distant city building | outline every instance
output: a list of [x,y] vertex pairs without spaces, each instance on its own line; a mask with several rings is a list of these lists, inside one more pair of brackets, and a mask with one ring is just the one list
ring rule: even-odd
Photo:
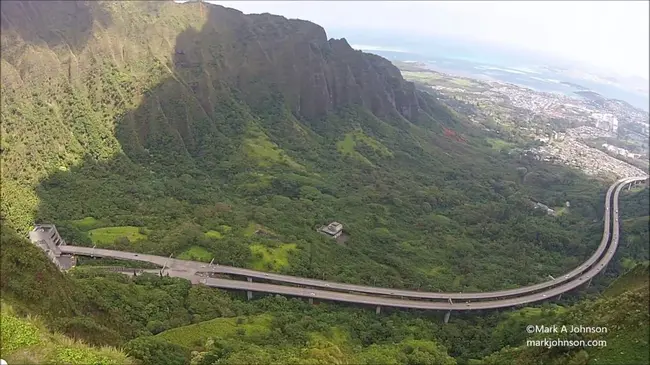
[[341,223],[335,222],[333,222],[329,224],[329,225],[321,227],[318,231],[322,233],[326,234],[334,238],[337,238],[342,234],[343,226]]
[[591,113],[591,117],[596,123],[596,127],[602,129],[616,133],[618,129],[618,120],[613,114],[605,113]]
[[559,133],[555,131],[553,131],[553,134],[552,139],[558,141],[564,141],[566,134],[564,133]]

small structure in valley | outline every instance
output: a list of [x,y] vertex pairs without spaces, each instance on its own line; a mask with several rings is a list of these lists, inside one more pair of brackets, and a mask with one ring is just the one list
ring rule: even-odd
[[343,230],[343,225],[337,222],[333,222],[328,225],[322,227],[317,230],[320,232],[326,234],[331,237],[336,239],[337,238],[342,234]]
[[556,214],[555,210],[552,209],[547,206],[546,205],[539,202],[534,202],[533,200],[533,208],[536,209],[541,209],[541,210],[546,212],[548,215],[552,215],[555,216]]

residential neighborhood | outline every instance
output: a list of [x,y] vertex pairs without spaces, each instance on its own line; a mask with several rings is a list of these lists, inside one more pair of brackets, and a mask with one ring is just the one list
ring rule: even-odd
[[[649,151],[649,137],[650,117],[648,113],[619,100],[599,99],[584,97],[537,91],[529,88],[497,81],[488,81],[457,77],[423,69],[419,70],[411,64],[404,75],[422,88],[431,90],[438,99],[465,115],[472,122],[483,125],[485,130],[493,132],[495,137],[509,143],[526,144],[534,141],[535,146],[519,152],[537,159],[575,167],[590,175],[601,175],[620,178],[647,174]],[[510,153],[517,153],[517,148],[511,147]]]

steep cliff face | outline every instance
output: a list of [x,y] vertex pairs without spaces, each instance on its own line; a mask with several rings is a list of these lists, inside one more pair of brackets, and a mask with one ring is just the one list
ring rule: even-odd
[[179,68],[186,70],[211,65],[215,70],[214,78],[224,81],[230,86],[242,91],[250,103],[254,103],[271,92],[280,92],[296,114],[306,118],[320,117],[338,107],[351,104],[363,105],[380,117],[397,111],[407,119],[417,116],[419,108],[414,86],[404,80],[396,67],[381,57],[353,50],[345,39],[328,41],[324,30],[319,26],[305,21],[288,19],[268,14],[256,15],[245,15],[235,10],[214,6],[204,26],[199,32],[182,35],[178,40],[173,63]]

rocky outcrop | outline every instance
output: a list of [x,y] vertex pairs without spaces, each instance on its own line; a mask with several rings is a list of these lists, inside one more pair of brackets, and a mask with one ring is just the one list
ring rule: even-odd
[[268,14],[246,15],[238,11],[214,5],[210,7],[210,16],[200,32],[190,32],[179,36],[174,62],[177,67],[184,68],[200,67],[206,63],[218,68],[215,77],[242,92],[251,104],[273,92],[280,92],[296,114],[306,118],[317,118],[338,107],[351,104],[361,104],[380,117],[396,111],[407,119],[415,119],[420,108],[414,85],[404,80],[396,67],[381,57],[352,49],[345,39],[327,39],[324,29],[316,24],[300,20],[292,20]]

